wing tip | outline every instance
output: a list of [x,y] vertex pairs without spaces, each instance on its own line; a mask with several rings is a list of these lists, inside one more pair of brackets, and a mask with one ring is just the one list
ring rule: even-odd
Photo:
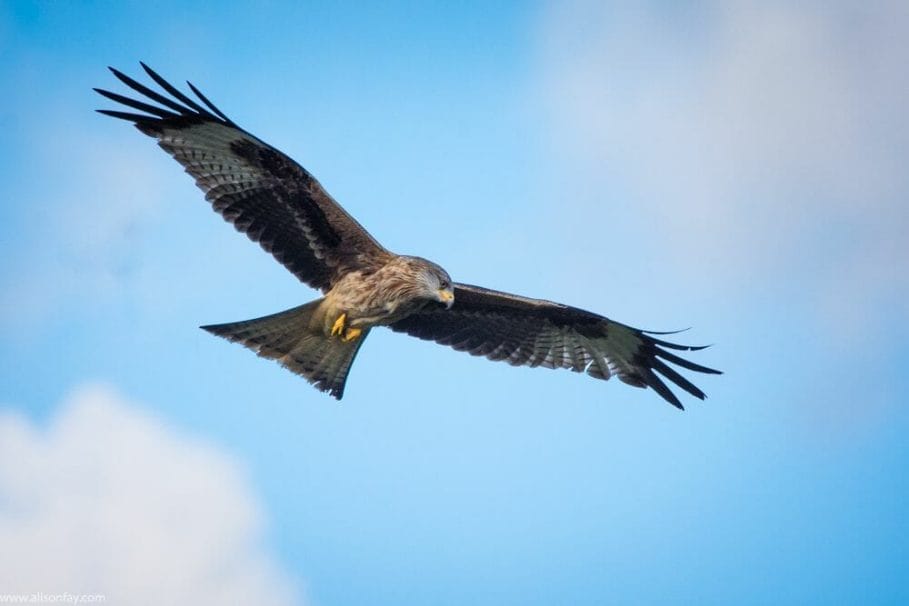
[[[135,80],[112,66],[107,67],[118,80],[140,95],[138,98],[129,97],[99,88],[92,89],[97,93],[115,102],[153,115],[155,121],[175,121],[185,120],[191,124],[200,121],[213,121],[235,128],[240,128],[231,120],[194,86],[190,83],[190,88],[207,108],[194,101],[168,82],[144,62],[140,61],[140,65],[146,73],[166,94],[162,94]],[[146,101],[150,101],[161,105],[153,105]]]
[[[705,401],[708,397],[702,390],[672,367],[667,362],[691,371],[706,374],[721,375],[722,371],[692,362],[666,350],[687,351],[699,351],[711,346],[688,346],[655,338],[650,335],[674,334],[681,331],[664,332],[652,331],[638,331],[642,342],[634,360],[634,366],[637,370],[641,380],[654,390],[665,400],[680,410],[685,410],[678,398],[668,387],[666,382],[683,390],[698,400]],[[665,378],[665,383],[661,377]]]

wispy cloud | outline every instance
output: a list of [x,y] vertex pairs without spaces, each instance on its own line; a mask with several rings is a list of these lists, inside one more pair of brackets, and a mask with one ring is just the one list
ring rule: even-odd
[[109,604],[146,604],[152,602],[196,604],[254,603],[269,604],[299,604],[295,582],[263,545],[263,515],[239,464],[214,446],[183,435],[137,408],[109,386],[86,384],[67,397],[46,429],[36,427],[22,416],[8,412],[0,415],[0,541],[7,556],[0,571],[0,587],[4,592],[104,594]]
[[94,116],[83,108],[50,104],[26,115],[31,137],[21,145],[19,153],[25,159],[15,203],[16,235],[21,239],[15,263],[7,261],[8,273],[0,278],[0,316],[0,329],[9,333],[28,331],[62,311],[82,302],[92,304],[111,298],[121,291],[136,259],[135,251],[143,227],[152,221],[166,196],[159,182],[156,165],[136,162],[134,153],[124,154],[118,150],[118,141],[103,132]]
[[[12,231],[17,239],[15,256],[0,262],[0,333],[11,340],[37,339],[47,334],[54,323],[65,323],[89,310],[93,311],[117,301],[121,309],[131,302],[160,309],[174,304],[170,286],[182,278],[196,284],[219,279],[231,270],[227,252],[219,250],[220,265],[205,263],[213,245],[205,239],[207,232],[194,232],[191,247],[184,246],[192,219],[203,215],[214,233],[232,234],[203,212],[205,202],[176,164],[153,143],[126,124],[95,114],[83,106],[71,107],[50,102],[24,115],[30,137],[21,144],[16,160],[22,163],[22,172],[14,183],[20,189],[11,196]],[[169,219],[166,230],[154,230],[165,217]],[[91,100],[92,91],[86,87],[83,94]],[[184,292],[181,301],[191,297],[192,293]],[[103,80],[104,70],[98,71],[99,80]],[[151,260],[166,260],[156,266]]]
[[[554,116],[559,147],[575,162],[582,187],[593,189],[607,182],[634,201],[640,219],[673,245],[675,268],[708,290],[719,284],[795,298],[847,334],[892,323],[875,322],[875,316],[909,313],[909,273],[904,270],[909,254],[909,173],[905,169],[909,132],[904,110],[909,104],[909,6],[898,1],[867,4],[750,2],[712,3],[673,9],[653,3],[626,8],[613,3],[581,3],[551,6],[542,22],[544,75],[540,84]],[[608,209],[592,208],[591,224],[609,223]]]

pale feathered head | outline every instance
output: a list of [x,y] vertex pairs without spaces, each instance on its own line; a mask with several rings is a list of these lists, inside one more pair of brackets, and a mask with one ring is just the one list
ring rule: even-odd
[[440,265],[419,257],[407,257],[408,263],[415,274],[415,280],[419,288],[418,297],[442,303],[449,309],[454,304],[454,296],[453,283],[449,275]]

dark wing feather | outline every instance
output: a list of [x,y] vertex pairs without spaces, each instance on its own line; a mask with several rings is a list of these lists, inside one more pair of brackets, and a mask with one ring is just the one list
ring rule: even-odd
[[668,402],[681,409],[682,403],[657,374],[699,399],[704,399],[706,394],[664,362],[668,361],[692,371],[715,374],[721,372],[685,360],[663,349],[696,350],[704,348],[680,345],[653,338],[650,333],[629,327],[593,313],[549,301],[527,298],[470,285],[455,284],[455,304],[449,309],[434,305],[390,325],[393,330],[452,347],[457,350],[518,366],[565,368],[605,380],[614,375],[626,383],[640,387],[651,387]]
[[371,270],[383,264],[391,255],[332,199],[312,175],[286,155],[241,129],[194,87],[189,85],[201,104],[177,89],[142,63],[147,73],[170,97],[164,95],[111,68],[114,76],[145,99],[140,100],[103,90],[95,89],[100,94],[139,113],[99,109],[103,114],[133,122],[140,131],[157,139],[160,146],[173,156],[195,180],[215,210],[239,230],[258,243],[303,282],[325,291],[343,274],[352,270]]

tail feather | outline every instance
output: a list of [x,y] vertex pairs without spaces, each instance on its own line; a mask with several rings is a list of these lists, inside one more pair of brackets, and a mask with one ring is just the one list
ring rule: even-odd
[[305,378],[318,389],[340,400],[343,395],[348,374],[354,359],[369,331],[364,331],[356,340],[348,342],[324,334],[321,321],[313,319],[322,300],[320,299],[301,306],[261,318],[238,322],[215,325],[201,326],[204,330],[232,341],[241,343],[263,357],[276,360],[285,367]]

